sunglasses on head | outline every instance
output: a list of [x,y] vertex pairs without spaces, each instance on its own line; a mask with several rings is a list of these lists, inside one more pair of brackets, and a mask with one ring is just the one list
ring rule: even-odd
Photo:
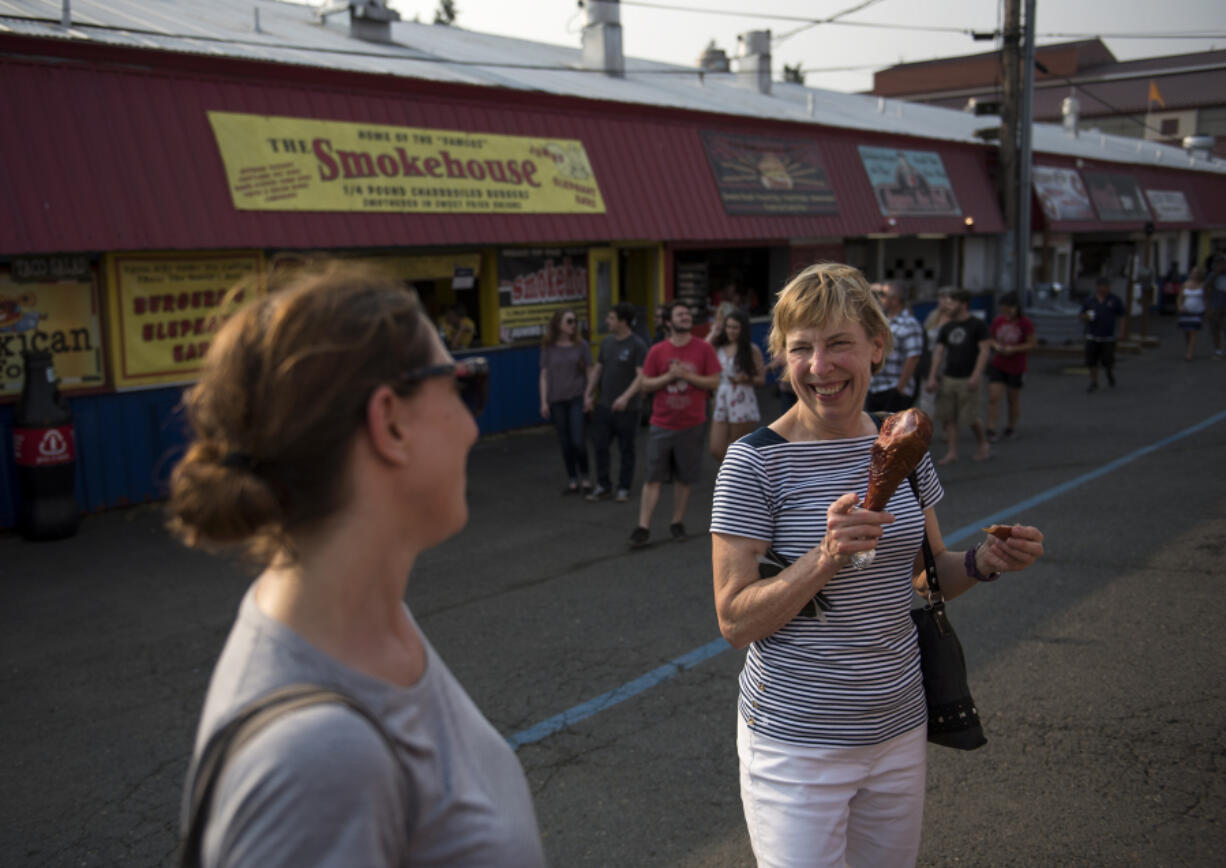
[[486,405],[489,389],[489,365],[486,357],[472,357],[453,362],[414,369],[400,376],[400,382],[405,383],[419,382],[436,377],[447,376],[454,376],[456,387],[462,400],[474,417],[480,415]]

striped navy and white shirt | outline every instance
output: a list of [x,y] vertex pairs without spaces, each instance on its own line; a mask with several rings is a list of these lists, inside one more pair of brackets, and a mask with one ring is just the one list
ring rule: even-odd
[[[885,359],[881,370],[870,378],[869,393],[884,391],[895,387],[907,359],[914,356],[919,357],[923,355],[924,347],[924,329],[908,309],[904,309],[888,322],[893,338],[893,349]],[[915,381],[914,376],[904,387],[902,394],[909,397],[915,392]]]
[[[822,589],[832,608],[820,619],[797,617],[771,636],[751,643],[740,678],[739,712],[747,725],[758,733],[785,742],[823,747],[849,747],[882,743],[927,722],[915,627],[910,616],[913,566],[922,544],[925,517],[907,482],[902,483],[886,507],[897,521],[885,527],[872,565],[861,571],[847,565]],[[791,563],[820,543],[824,534],[829,504],[847,492],[865,493],[873,435],[839,440],[789,442],[769,428],[762,428],[730,445],[715,486],[711,531],[766,541]],[[923,504],[933,507],[944,495],[930,456],[925,455],[916,473]]]

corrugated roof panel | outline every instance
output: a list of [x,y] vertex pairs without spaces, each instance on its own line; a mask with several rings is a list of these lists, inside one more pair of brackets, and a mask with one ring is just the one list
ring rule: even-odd
[[[774,82],[769,96],[738,85],[733,74],[705,74],[700,80],[695,69],[627,57],[625,76],[619,79],[581,70],[580,46],[557,46],[448,27],[404,21],[392,24],[393,45],[364,42],[349,37],[346,13],[334,15],[321,25],[312,6],[292,3],[240,0],[76,0],[72,5],[75,28],[68,32],[38,17],[58,22],[60,3],[49,0],[0,0],[4,23],[11,31],[57,40],[87,40],[91,42],[363,72],[430,81],[479,84],[618,102],[813,124],[829,124],[867,132],[916,136],[977,144],[975,131],[992,120],[942,108]],[[1136,157],[1116,141],[1092,154],[1086,141],[1067,136],[1058,126],[1035,125],[1035,151],[1135,163]],[[1143,158],[1166,152],[1169,160],[1181,155],[1180,149],[1146,142]],[[1198,170],[1226,173],[1226,160],[1198,164]],[[260,15],[260,32],[254,29],[257,8]]]

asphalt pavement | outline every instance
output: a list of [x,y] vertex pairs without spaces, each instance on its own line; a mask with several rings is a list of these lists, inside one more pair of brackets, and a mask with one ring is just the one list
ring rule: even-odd
[[[989,741],[972,754],[930,747],[923,865],[1219,866],[1226,851],[1226,667],[1223,551],[1226,547],[1226,362],[1186,362],[1172,321],[1156,323],[1162,346],[1119,358],[1118,386],[1088,396],[1077,356],[1055,353],[1032,356],[1018,434],[983,463],[970,462],[970,433],[963,432],[962,462],[940,470],[947,496],[937,509],[945,535],[967,536],[987,520],[1022,521],[1044,529],[1049,554],[1033,570],[975,590],[950,604]],[[588,503],[559,494],[565,479],[552,431],[543,428],[483,438],[470,459],[471,524],[459,536],[420,558],[407,601],[441,654],[500,732],[529,741],[517,750],[533,790],[545,847],[554,866],[752,866],[739,800],[734,738],[736,681],[743,654],[718,648],[706,527],[714,468],[709,458],[687,514],[690,540],[667,542],[668,490],[657,510],[651,546],[627,549],[638,504]],[[168,864],[174,851],[180,793],[205,684],[250,575],[235,563],[184,549],[167,535],[157,503],[87,517],[73,539],[38,545],[0,534],[0,865],[9,866],[155,866]],[[774,397],[764,389],[763,408],[773,413]]]

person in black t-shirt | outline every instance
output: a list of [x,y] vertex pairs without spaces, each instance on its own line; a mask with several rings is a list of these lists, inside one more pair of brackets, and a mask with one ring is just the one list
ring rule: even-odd
[[948,449],[940,464],[950,464],[958,459],[958,428],[960,424],[969,426],[976,436],[978,447],[973,459],[979,461],[988,458],[989,447],[985,429],[980,416],[980,396],[979,389],[991,350],[991,342],[988,328],[984,321],[969,313],[970,293],[961,288],[950,294],[955,310],[952,320],[941,327],[933,354],[929,375],[925,387],[928,392],[936,392],[940,377],[940,389],[936,405],[937,423],[943,426]]

